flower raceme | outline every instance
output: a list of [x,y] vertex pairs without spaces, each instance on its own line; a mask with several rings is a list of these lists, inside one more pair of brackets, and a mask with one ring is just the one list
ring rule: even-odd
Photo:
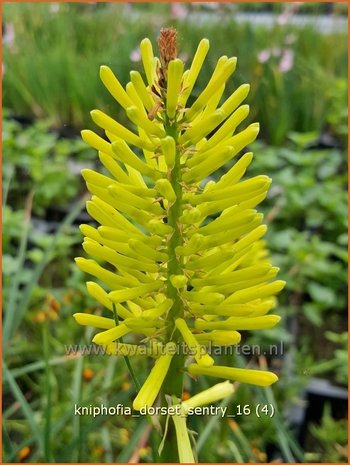
[[[138,71],[131,71],[129,83],[124,88],[109,67],[101,66],[100,73],[102,82],[124,111],[130,122],[129,129],[98,109],[91,112],[92,119],[105,133],[105,139],[90,130],[82,131],[83,140],[99,152],[99,158],[108,175],[86,169],[81,172],[93,197],[87,203],[87,211],[99,226],[80,225],[84,237],[83,248],[92,259],[76,258],[77,267],[100,281],[87,282],[88,293],[110,312],[110,317],[79,313],[73,315],[78,323],[100,329],[92,341],[105,347],[110,354],[139,355],[141,346],[123,342],[124,335],[135,334],[152,343],[141,355],[156,358],[154,367],[134,400],[134,409],[154,404],[173,358],[177,357],[175,345],[181,341],[191,349],[192,363],[182,368],[192,375],[202,375],[265,386],[278,380],[274,373],[215,365],[213,358],[202,349],[210,344],[231,345],[240,342],[240,331],[268,329],[276,325],[281,317],[268,313],[277,305],[275,296],[284,286],[284,281],[274,279],[279,269],[271,265],[263,238],[267,228],[262,224],[263,216],[255,208],[265,199],[271,180],[265,175],[242,179],[253,157],[251,152],[240,154],[257,136],[260,127],[256,122],[241,130],[236,130],[249,113],[249,106],[242,103],[249,93],[249,84],[241,85],[227,100],[222,101],[226,83],[235,71],[236,58],[221,57],[205,87],[188,103],[209,48],[208,39],[200,42],[189,69],[184,70],[184,63],[176,57],[176,43],[167,29],[160,36],[160,59],[154,57],[151,42],[144,38],[140,47],[146,80]],[[215,183],[209,177],[236,157],[238,161]],[[222,396],[214,390],[214,401],[232,392],[225,383]]]

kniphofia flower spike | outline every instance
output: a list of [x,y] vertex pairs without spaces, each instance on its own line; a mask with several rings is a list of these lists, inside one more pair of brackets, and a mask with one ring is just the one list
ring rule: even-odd
[[[183,341],[191,350],[191,363],[183,368],[193,375],[203,375],[265,386],[275,383],[277,376],[270,372],[221,366],[202,349],[210,344],[231,345],[240,342],[240,331],[269,329],[276,325],[281,317],[269,313],[276,305],[275,295],[284,287],[285,282],[275,279],[278,269],[271,265],[263,238],[267,228],[262,224],[263,215],[256,210],[257,205],[265,199],[271,180],[264,174],[242,180],[253,157],[251,152],[241,155],[243,149],[256,139],[259,131],[257,122],[237,131],[249,112],[249,106],[242,104],[249,91],[249,84],[241,85],[227,100],[221,101],[227,83],[236,68],[236,58],[221,57],[206,85],[193,100],[189,99],[209,49],[209,42],[205,38],[200,42],[190,67],[184,71],[184,64],[177,56],[174,30],[162,30],[159,41],[160,59],[154,56],[151,42],[145,38],[141,43],[141,52],[146,81],[138,71],[130,72],[130,81],[124,88],[109,67],[102,66],[100,72],[102,82],[125,112],[130,122],[127,128],[100,110],[92,110],[92,120],[104,131],[104,138],[89,130],[82,131],[82,138],[99,153],[99,158],[109,175],[85,169],[82,173],[92,197],[87,203],[87,210],[98,226],[80,225],[84,237],[83,248],[92,259],[76,258],[77,267],[98,280],[86,283],[89,294],[111,313],[109,317],[78,313],[74,315],[78,323],[99,328],[92,341],[107,348],[107,353],[151,357],[155,359],[154,366],[134,401],[135,410],[154,403],[173,359],[177,356],[174,343]],[[232,393],[232,387],[220,386],[204,396],[206,403]],[[124,343],[122,338],[132,333],[152,343],[146,351],[136,343]],[[209,176],[234,159],[239,160],[215,183]],[[113,311],[119,316],[116,322]]]

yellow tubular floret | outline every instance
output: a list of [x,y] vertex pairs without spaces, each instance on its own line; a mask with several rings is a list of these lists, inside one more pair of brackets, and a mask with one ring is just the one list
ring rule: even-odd
[[169,368],[172,357],[176,351],[176,347],[174,343],[168,343],[165,347],[165,354],[160,356],[156,362],[150,373],[133,402],[133,407],[135,410],[139,410],[143,407],[151,407],[153,404],[159,392]]
[[103,83],[108,90],[118,103],[125,109],[132,104],[129,97],[122,86],[117,78],[112,71],[108,66],[100,66],[100,77]]
[[202,39],[199,44],[193,59],[191,66],[187,75],[183,83],[183,92],[180,98],[181,105],[185,105],[189,96],[191,93],[200,72],[206,56],[209,50],[209,41],[206,39]]
[[186,324],[185,320],[178,318],[175,322],[176,327],[180,332],[184,340],[190,349],[194,351],[194,356],[198,364],[202,366],[210,366],[214,364],[214,359],[204,352],[203,354],[203,346],[200,345],[191,331]]
[[148,83],[151,87],[154,83],[154,71],[153,73],[154,65],[154,58],[152,45],[149,39],[146,38],[141,41],[140,48],[142,60],[146,75]]
[[252,370],[228,367],[220,366],[206,367],[202,367],[196,364],[190,364],[188,368],[189,373],[196,375],[200,375],[199,374],[221,378],[262,386],[269,386],[277,381],[278,377],[274,373],[266,371],[256,370]]
[[178,59],[170,61],[168,66],[167,85],[167,91],[166,104],[167,114],[170,120],[174,119],[176,113],[181,82],[183,71],[183,62]]

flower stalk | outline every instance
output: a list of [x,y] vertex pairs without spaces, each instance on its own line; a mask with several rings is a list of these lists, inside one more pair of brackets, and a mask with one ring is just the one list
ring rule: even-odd
[[[253,158],[251,151],[241,155],[241,151],[258,137],[259,123],[254,123],[239,131],[237,129],[249,113],[249,106],[241,105],[249,91],[249,85],[243,84],[225,101],[221,103],[227,81],[235,70],[237,58],[221,57],[206,85],[189,106],[188,101],[209,49],[209,42],[206,38],[200,42],[189,69],[184,71],[184,64],[177,56],[176,32],[173,28],[161,30],[159,39],[160,59],[154,56],[151,42],[145,38],[140,45],[146,81],[136,70],[130,73],[131,81],[124,87],[108,67],[102,66],[100,72],[101,80],[129,118],[130,128],[125,127],[100,110],[91,111],[92,120],[105,132],[103,138],[89,130],[82,131],[82,138],[99,153],[99,159],[109,174],[101,174],[91,170],[83,170],[82,174],[93,197],[87,203],[87,211],[99,226],[80,225],[84,236],[83,249],[91,258],[78,257],[75,262],[80,270],[93,276],[99,282],[87,281],[87,292],[107,311],[103,316],[79,313],[74,315],[77,323],[97,327],[93,342],[106,348],[106,355],[124,356],[130,370],[129,356],[152,358],[153,368],[138,391],[133,404],[136,410],[153,405],[159,396],[162,405],[167,406],[169,397],[178,402],[182,397],[184,376],[205,376],[268,386],[278,379],[272,372],[220,366],[207,352],[211,344],[222,346],[237,344],[241,338],[241,331],[270,329],[279,322],[280,316],[268,313],[278,304],[275,295],[281,291],[285,283],[275,279],[279,269],[271,265],[263,238],[267,228],[262,222],[264,216],[255,209],[265,198],[271,182],[270,178],[264,175],[242,180]],[[166,444],[160,458],[161,462],[194,461],[185,418],[174,418],[168,425]],[[232,384],[221,383],[189,399],[187,406],[217,401],[232,393]],[[209,176],[240,155],[239,160],[216,182],[209,180]],[[188,353],[180,350],[182,343],[189,349]]]

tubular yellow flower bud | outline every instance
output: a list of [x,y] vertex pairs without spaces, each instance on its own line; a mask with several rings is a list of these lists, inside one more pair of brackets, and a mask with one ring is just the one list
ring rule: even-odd
[[131,71],[130,73],[131,81],[134,85],[135,89],[147,110],[150,111],[153,109],[155,103],[150,93],[147,89],[141,76],[139,72],[135,71]]
[[178,451],[179,457],[179,463],[194,463],[196,462],[194,458],[190,441],[186,424],[186,418],[179,415],[173,415],[172,417],[175,427],[177,442]]
[[173,169],[175,162],[175,156],[176,150],[175,141],[172,137],[168,136],[165,138],[160,140],[161,144],[161,145],[163,156],[164,154],[165,161],[169,169]]
[[220,366],[206,367],[202,367],[196,364],[192,364],[187,367],[190,374],[196,375],[200,374],[237,381],[260,386],[269,386],[277,381],[278,377],[274,373],[266,371],[256,370],[252,370],[235,368]]
[[[130,105],[126,108],[131,108],[136,107],[138,112],[142,113],[142,117],[146,117],[147,118],[146,112],[142,101],[139,96],[132,82],[129,82],[126,86],[126,90],[128,97],[129,95]],[[138,124],[138,129],[140,129],[140,127]]]
[[167,261],[168,257],[167,253],[158,252],[148,245],[146,245],[143,241],[139,239],[132,238],[128,241],[129,247],[143,257],[156,261],[160,261],[161,262]]
[[131,330],[123,323],[119,325],[107,330],[96,334],[92,340],[95,343],[101,345],[105,345],[109,344],[113,341],[118,339],[129,333]]
[[170,61],[168,66],[167,83],[167,93],[166,104],[167,114],[170,119],[174,119],[176,113],[179,94],[184,64],[180,59],[177,59]]
[[102,317],[101,316],[91,315],[84,313],[76,313],[72,315],[75,319],[80,325],[91,326],[98,328],[105,329],[110,329],[114,327],[115,327],[115,323],[114,319]]
[[152,136],[156,136],[161,138],[165,136],[164,128],[163,129],[155,123],[151,122],[146,116],[146,115],[139,110],[136,106],[130,106],[127,110],[127,115],[132,122],[137,126],[139,126]]
[[115,99],[122,107],[126,109],[128,107],[132,105],[129,97],[125,91],[117,78],[112,71],[108,66],[100,66],[100,77],[103,83],[108,90]]
[[[249,112],[249,105],[243,105],[236,110],[214,134],[202,148],[203,151],[214,147],[232,134],[240,123],[248,116]],[[221,109],[217,111],[224,115],[224,111]]]
[[223,165],[229,161],[237,152],[235,148],[231,146],[226,146],[217,150],[215,156],[210,157],[206,159],[206,160],[190,169],[191,170],[183,175],[183,180],[186,182],[197,182],[206,177],[218,169]]
[[195,328],[199,330],[223,329],[232,330],[243,330],[262,329],[266,329],[271,328],[279,322],[281,318],[276,315],[267,315],[269,316],[253,317],[231,317],[224,321],[216,321],[208,322],[203,320],[197,319],[195,323]]
[[211,342],[215,345],[223,346],[230,345],[238,344],[241,340],[241,336],[239,332],[231,330],[215,330],[210,332],[200,334],[196,334],[196,338],[199,343],[207,343]]
[[140,48],[142,60],[146,75],[148,83],[151,87],[154,83],[154,75],[153,71],[154,65],[154,58],[152,45],[149,39],[146,38],[141,41]]
[[207,354],[203,350],[204,348],[197,342],[196,338],[192,333],[186,324],[185,320],[179,318],[174,322],[177,328],[180,332],[184,340],[190,349],[194,352],[194,356],[198,364],[202,366],[210,366],[214,364],[214,360]]
[[205,118],[200,120],[196,123],[192,125],[190,129],[189,129],[180,137],[179,142],[182,143],[190,142],[194,144],[200,141],[204,136],[208,134],[223,121],[224,117],[224,112],[219,109],[214,112],[209,116]]
[[238,291],[233,294],[225,301],[228,303],[243,303],[248,302],[257,298],[267,297],[273,295],[277,294],[279,292],[283,289],[285,285],[285,281],[279,280],[269,284],[254,286],[247,289]]
[[116,180],[122,183],[124,183],[130,186],[130,179],[128,175],[123,170],[115,159],[114,160],[115,155],[110,145],[110,155],[104,154],[106,153],[99,152],[99,158],[104,167],[105,167]]
[[172,186],[170,182],[166,179],[161,179],[156,182],[156,187],[160,194],[164,196],[164,198],[170,202],[171,204],[175,202],[176,198],[176,195]]
[[93,260],[88,260],[84,258],[78,257],[75,261],[79,269],[91,275],[96,277],[107,284],[112,288],[122,288],[126,286],[135,285],[135,281],[130,278],[125,278],[105,269]]
[[174,343],[167,343],[165,349],[166,353],[158,358],[148,377],[142,386],[138,394],[133,402],[133,407],[135,410],[139,410],[143,407],[151,407],[153,404],[159,392],[169,368],[172,357],[175,353],[176,347]]
[[188,280],[188,279],[186,276],[182,275],[171,275],[170,278],[170,280],[173,286],[177,289],[179,289],[183,287],[187,284]]
[[208,99],[213,92],[219,87],[226,82],[229,77],[234,71],[236,66],[237,60],[236,58],[229,58],[216,77],[216,78],[209,82],[205,89],[202,92],[193,104],[186,114],[186,119],[189,121],[198,113],[205,104]]
[[110,298],[113,302],[118,303],[134,299],[132,298],[138,297],[147,293],[158,290],[164,284],[158,281],[155,282],[138,286],[138,287],[115,291],[110,292],[109,295]]
[[111,156],[114,156],[112,149],[110,144],[103,139],[92,131],[90,130],[84,130],[80,132],[83,139],[87,144],[96,149],[102,152]]
[[118,159],[131,166],[142,173],[154,179],[159,179],[161,176],[161,174],[146,164],[137,157],[124,141],[120,139],[112,143],[112,148],[113,152]]
[[188,98],[191,93],[193,88],[201,69],[206,56],[209,50],[209,41],[206,39],[202,39],[199,44],[195,54],[189,71],[183,84],[184,88],[183,94],[180,100],[183,105],[185,105]]
[[243,84],[222,104],[221,108],[225,113],[225,115],[229,115],[238,107],[247,96],[249,94],[250,86],[249,84]]
[[234,386],[228,381],[224,381],[226,382],[219,383],[203,391],[198,394],[193,396],[186,400],[181,403],[182,407],[185,409],[185,413],[189,408],[193,408],[205,405],[214,403],[227,397],[233,394],[234,390]]
[[[153,149],[153,145],[151,142],[147,142],[143,141],[140,137],[136,135],[100,110],[91,110],[91,116],[94,122],[100,127],[110,132],[116,136],[135,146],[151,150]],[[104,150],[100,150],[106,153],[113,156],[110,152],[105,152]]]

